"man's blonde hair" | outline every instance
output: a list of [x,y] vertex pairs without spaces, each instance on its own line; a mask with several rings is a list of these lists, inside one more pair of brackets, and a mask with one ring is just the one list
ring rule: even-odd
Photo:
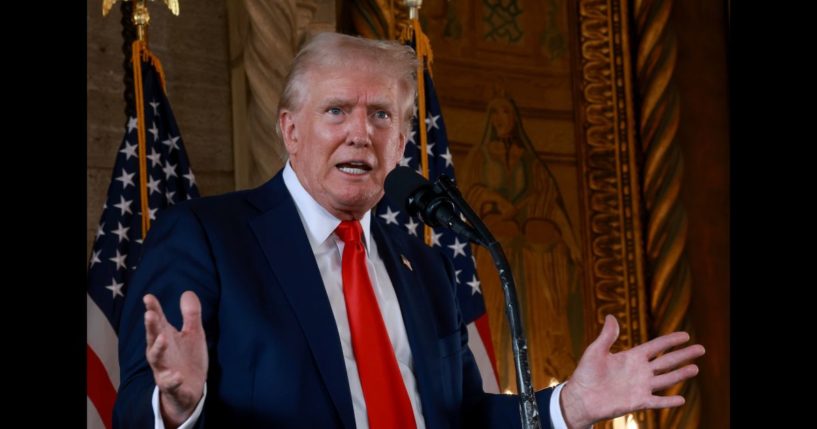
[[414,51],[410,47],[394,41],[375,40],[329,32],[316,35],[304,45],[294,59],[289,73],[286,79],[284,89],[278,107],[278,114],[276,118],[276,130],[280,137],[281,131],[277,119],[283,110],[298,111],[304,102],[308,83],[307,75],[312,72],[317,72],[322,69],[331,69],[350,65],[355,66],[362,63],[370,64],[387,76],[392,76],[397,80],[402,95],[406,97],[402,102],[402,131],[407,133],[411,125],[417,91],[416,79],[417,61]]

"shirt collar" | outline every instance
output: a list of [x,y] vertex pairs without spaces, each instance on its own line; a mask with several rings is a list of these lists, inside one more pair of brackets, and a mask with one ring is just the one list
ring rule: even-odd
[[[288,160],[283,171],[283,179],[286,187],[293,199],[306,231],[313,253],[332,235],[341,221],[331,214],[323,207],[304,189]],[[371,211],[367,211],[360,220],[364,236],[364,245],[368,251],[369,247],[371,219]]]

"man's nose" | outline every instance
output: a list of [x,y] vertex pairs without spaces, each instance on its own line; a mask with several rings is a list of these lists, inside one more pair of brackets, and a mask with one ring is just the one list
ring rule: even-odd
[[349,143],[359,146],[363,146],[371,144],[370,135],[370,129],[371,125],[369,122],[368,112],[363,109],[355,109],[351,112],[348,123],[349,125],[348,137]]

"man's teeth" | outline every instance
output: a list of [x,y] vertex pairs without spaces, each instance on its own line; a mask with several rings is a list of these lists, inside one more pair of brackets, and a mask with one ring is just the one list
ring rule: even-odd
[[362,175],[368,172],[371,168],[368,164],[364,162],[354,161],[340,163],[336,166],[342,172],[353,175]]
[[348,174],[359,175],[365,174],[367,171],[361,168],[345,167],[339,167],[339,169],[343,172]]

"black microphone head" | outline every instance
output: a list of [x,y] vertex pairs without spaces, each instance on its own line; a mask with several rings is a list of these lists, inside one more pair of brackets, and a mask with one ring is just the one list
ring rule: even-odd
[[414,197],[417,190],[431,185],[429,181],[412,169],[407,167],[398,166],[387,175],[384,186],[385,192],[393,202],[400,204],[403,209],[410,214],[416,211],[418,207],[409,207],[409,201],[410,197]]

